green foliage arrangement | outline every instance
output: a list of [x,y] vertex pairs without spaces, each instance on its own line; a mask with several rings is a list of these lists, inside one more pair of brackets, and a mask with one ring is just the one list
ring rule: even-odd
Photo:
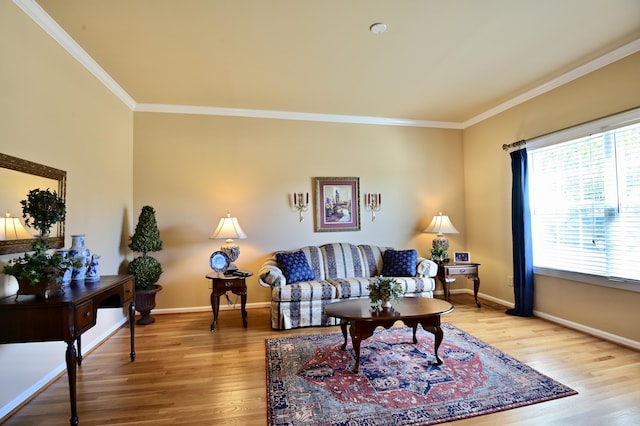
[[144,206],[141,211],[134,233],[130,240],[128,247],[133,251],[142,253],[142,255],[135,258],[128,265],[127,272],[135,276],[135,285],[137,290],[151,290],[159,279],[162,272],[162,268],[159,262],[154,257],[146,255],[149,252],[161,251],[162,247],[162,243],[155,215],[155,210],[150,206]]
[[52,279],[61,284],[64,270],[73,266],[81,266],[82,260],[65,258],[59,253],[48,254],[49,240],[49,232],[52,225],[65,219],[66,213],[65,201],[54,191],[37,189],[28,191],[27,199],[21,201],[23,216],[26,224],[40,231],[40,235],[35,238],[32,244],[33,254],[26,253],[21,257],[12,259],[2,268],[5,274],[14,276],[18,281],[28,282],[32,287]]
[[50,255],[46,253],[49,242],[47,237],[38,236],[34,241],[32,245],[34,252],[33,254],[26,253],[21,257],[12,259],[2,268],[5,274],[14,276],[17,280],[27,282],[32,286],[36,286],[40,282],[50,279],[53,279],[60,284],[65,269],[70,266],[73,266],[73,260],[64,258],[60,253],[55,253]]
[[398,299],[404,292],[401,284],[397,282],[395,278],[391,277],[377,276],[368,286],[369,292],[370,292],[369,296],[371,301],[372,306],[379,308],[384,301]]
[[64,200],[55,192],[48,189],[44,190],[38,188],[28,191],[26,200],[20,201],[26,225],[36,229],[40,231],[41,235],[47,235],[52,225],[65,220],[66,214],[66,208]]
[[442,262],[446,259],[448,259],[448,254],[446,248],[442,247],[435,247],[431,249],[431,259],[435,262]]

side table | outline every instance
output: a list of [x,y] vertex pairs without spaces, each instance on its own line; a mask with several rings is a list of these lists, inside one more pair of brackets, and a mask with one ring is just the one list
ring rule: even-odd
[[218,318],[220,303],[220,296],[225,295],[227,291],[231,291],[232,293],[240,296],[241,302],[241,309],[243,325],[246,329],[247,325],[247,314],[246,310],[247,288],[245,278],[252,275],[242,276],[226,275],[214,272],[206,274],[206,278],[212,280],[212,290],[210,298],[214,318],[210,327],[210,331],[214,331]]
[[480,285],[480,280],[478,271],[480,264],[476,263],[440,263],[438,266],[438,273],[437,277],[442,284],[444,289],[445,300],[449,302],[450,292],[450,283],[456,280],[457,277],[464,277],[470,280],[474,281],[474,296],[477,307],[482,307],[478,300],[478,292]]

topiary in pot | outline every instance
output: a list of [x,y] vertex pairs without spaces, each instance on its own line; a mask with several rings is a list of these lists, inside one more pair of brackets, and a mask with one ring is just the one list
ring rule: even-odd
[[150,206],[144,206],[139,216],[137,226],[128,246],[133,251],[142,253],[142,256],[138,256],[129,263],[127,272],[135,276],[135,306],[137,311],[141,313],[142,317],[136,323],[144,325],[154,322],[154,319],[150,316],[150,312],[155,306],[155,294],[162,289],[162,286],[156,284],[159,279],[162,272],[162,268],[159,262],[153,257],[146,253],[158,251],[162,250],[162,243],[155,215],[155,210]]

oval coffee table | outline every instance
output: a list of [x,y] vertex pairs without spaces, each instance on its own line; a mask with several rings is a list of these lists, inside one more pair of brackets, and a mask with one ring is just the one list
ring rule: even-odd
[[347,343],[347,328],[349,324],[352,343],[355,353],[355,364],[352,372],[358,373],[360,364],[360,342],[372,336],[376,327],[381,326],[387,329],[400,320],[407,326],[413,328],[413,344],[417,343],[416,332],[418,324],[422,325],[423,329],[435,335],[435,355],[438,365],[443,364],[437,353],[443,338],[443,333],[440,325],[441,316],[454,311],[451,303],[438,299],[418,297],[403,297],[393,302],[391,308],[383,308],[377,311],[371,308],[371,303],[368,298],[338,301],[325,306],[324,310],[325,314],[340,319],[340,325],[345,341],[340,349],[345,350]]

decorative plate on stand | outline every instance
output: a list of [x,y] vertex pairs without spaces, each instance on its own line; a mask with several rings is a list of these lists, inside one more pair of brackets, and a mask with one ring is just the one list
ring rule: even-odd
[[211,254],[210,261],[210,266],[212,270],[218,273],[226,271],[230,264],[230,259],[227,254],[221,251],[217,251]]

